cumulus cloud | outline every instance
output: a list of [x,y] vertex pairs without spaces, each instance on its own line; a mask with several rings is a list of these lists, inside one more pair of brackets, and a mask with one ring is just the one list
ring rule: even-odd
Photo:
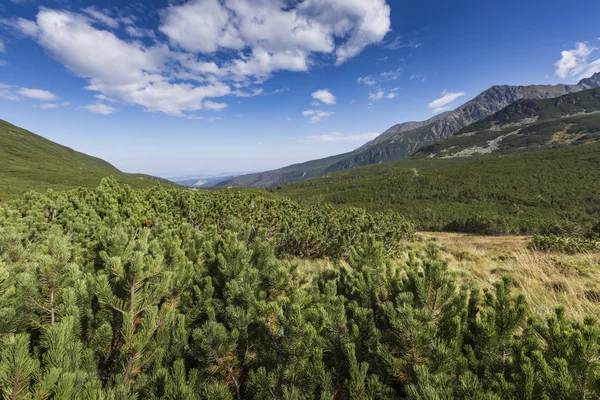
[[300,141],[305,142],[336,142],[340,141],[363,142],[367,142],[374,139],[381,134],[377,133],[351,134],[347,134],[336,132],[331,132],[313,136],[306,136]]
[[312,97],[317,100],[324,104],[329,105],[335,105],[336,103],[336,97],[328,90],[319,90],[313,93],[312,92]]
[[555,73],[558,76],[564,79],[571,77],[576,77],[580,79],[587,78],[600,71],[600,59],[590,62],[589,57],[597,48],[588,46],[590,45],[586,42],[579,42],[574,49],[562,51],[561,54],[561,59],[554,64],[556,68]]
[[[24,34],[33,38],[53,57],[77,75],[88,80],[87,89],[124,103],[142,106],[147,111],[157,111],[180,117],[202,109],[224,108],[223,103],[208,102],[207,99],[250,94],[276,71],[307,71],[317,63],[331,59],[338,65],[357,55],[367,46],[380,43],[390,29],[390,8],[384,0],[306,0],[290,2],[286,0],[190,0],[185,2],[171,5],[161,11],[158,29],[169,43],[161,42],[152,30],[135,26],[134,19],[117,16],[109,10],[88,7],[79,12],[41,8],[34,21],[15,19],[9,23]],[[139,38],[150,38],[154,44],[150,45]]]
[[44,101],[54,101],[59,99],[59,97],[52,93],[48,91],[37,89],[24,88],[20,88],[17,92],[21,96],[33,99]]
[[329,112],[320,110],[307,110],[302,113],[303,116],[308,118],[310,123],[317,123],[324,119],[329,117],[334,114],[333,112]]
[[438,113],[447,109],[445,107],[457,99],[461,97],[466,95],[466,93],[461,91],[462,92],[452,92],[444,91],[441,96],[437,99],[433,101],[428,104],[428,108],[434,109],[433,114]]
[[80,107],[81,109],[85,109],[93,113],[104,115],[108,115],[113,113],[118,110],[114,108],[105,104],[101,103],[94,103],[96,104],[92,104]]

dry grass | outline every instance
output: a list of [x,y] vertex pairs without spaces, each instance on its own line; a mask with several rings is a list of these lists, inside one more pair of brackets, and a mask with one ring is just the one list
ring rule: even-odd
[[460,282],[474,281],[485,287],[489,287],[504,275],[513,276],[517,288],[524,294],[531,309],[535,313],[548,314],[557,306],[562,305],[571,316],[580,318],[587,314],[600,315],[600,254],[585,254],[571,255],[537,252],[527,249],[530,238],[513,236],[491,237],[444,233],[423,233],[418,236],[420,242],[437,241],[450,263],[450,269],[456,273]]

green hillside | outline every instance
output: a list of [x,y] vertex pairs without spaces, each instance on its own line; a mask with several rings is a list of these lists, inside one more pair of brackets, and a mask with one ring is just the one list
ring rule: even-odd
[[107,162],[95,157],[89,156],[53,142],[28,131],[15,126],[0,119],[0,159],[2,163],[0,173],[0,201],[15,198],[30,190],[42,191],[48,189],[62,190],[78,187],[92,188],[97,186],[103,177],[113,176],[122,182],[137,188],[145,187],[156,184],[161,180],[148,176],[127,174],[123,173]]
[[453,137],[422,148],[416,156],[418,158],[443,158],[468,157],[479,154],[508,154],[554,148],[600,140],[600,89],[593,89],[552,99],[538,100],[520,100],[484,120],[466,127]]
[[370,210],[393,209],[414,220],[418,229],[506,234],[515,233],[520,234],[544,232],[584,232],[600,219],[600,143],[583,145],[508,156],[483,155],[470,158],[432,159],[413,159],[367,167],[321,177],[298,183],[271,188],[277,192],[306,203],[329,203],[364,207]]

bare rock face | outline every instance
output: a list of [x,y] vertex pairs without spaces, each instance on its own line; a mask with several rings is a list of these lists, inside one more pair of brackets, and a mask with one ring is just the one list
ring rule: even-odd
[[221,184],[223,186],[265,187],[297,181],[357,167],[408,158],[423,147],[451,137],[470,124],[480,121],[521,99],[542,99],[553,98],[580,91],[600,87],[600,73],[596,73],[592,77],[581,80],[577,85],[569,85],[493,86],[453,111],[444,113],[425,121],[415,121],[398,124],[390,128],[377,138],[350,153],[290,166],[279,170],[239,177]]

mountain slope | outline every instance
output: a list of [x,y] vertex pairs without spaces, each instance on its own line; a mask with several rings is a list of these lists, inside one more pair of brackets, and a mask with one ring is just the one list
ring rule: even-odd
[[600,221],[600,208],[597,203],[600,196],[600,142],[576,146],[503,156],[481,155],[469,158],[433,159],[409,159],[354,169],[282,186],[272,187],[272,191],[303,203],[314,204],[328,203],[339,206],[354,206],[376,211],[394,210],[414,221],[418,230],[467,232],[485,234],[583,233]]
[[221,187],[236,186],[245,187],[264,188],[284,183],[295,182],[311,178],[322,175],[326,172],[328,167],[342,160],[351,155],[351,153],[342,154],[322,159],[309,161],[304,163],[296,164],[276,170],[239,176],[229,180],[220,183],[215,186]]
[[222,186],[236,186],[265,187],[297,181],[320,175],[368,165],[408,158],[423,147],[452,136],[468,125],[482,120],[520,99],[547,99],[600,86],[600,73],[596,73],[592,78],[582,80],[576,85],[493,86],[457,109],[434,117],[426,121],[400,124],[389,129],[377,138],[351,153],[303,163],[264,173],[238,177],[222,183]]
[[462,129],[457,135],[422,148],[415,156],[421,158],[445,158],[470,157],[480,154],[505,154],[540,150],[550,148],[563,147],[567,145],[600,141],[600,89],[591,89],[580,92],[566,95],[551,99],[539,100],[522,99],[489,117]]
[[584,231],[600,220],[600,210],[597,200],[600,196],[600,87],[551,99],[535,100],[519,100],[491,116],[460,131],[458,135],[425,147],[410,159],[358,168],[271,189],[303,202],[359,206],[376,211],[393,209],[416,221],[419,229],[475,232],[479,233],[522,234]]
[[27,191],[32,190],[44,190],[50,188],[59,190],[80,187],[95,187],[103,177],[114,176],[121,182],[126,183],[134,187],[145,187],[165,181],[143,175],[125,174],[104,160],[81,153],[53,142],[35,134],[0,119],[0,158],[1,162],[0,177],[0,201],[17,197]]

